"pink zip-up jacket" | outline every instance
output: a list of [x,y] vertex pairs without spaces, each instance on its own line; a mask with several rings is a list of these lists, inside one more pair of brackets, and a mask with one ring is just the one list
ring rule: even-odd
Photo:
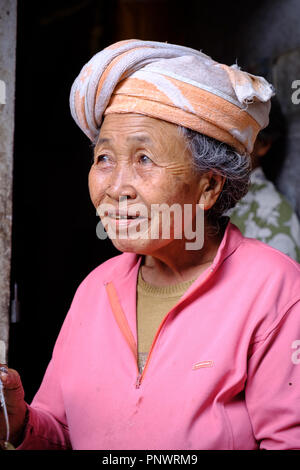
[[157,331],[142,376],[137,369],[136,290],[138,270],[142,258],[136,254],[126,253],[109,260],[92,271],[79,286],[54,348],[53,355],[40,388],[29,408],[29,417],[24,440],[19,449],[128,449],[132,450],[183,449],[217,450],[246,449],[300,449],[300,265],[282,253],[256,240],[244,238],[238,229],[229,222],[213,263],[190,287],[174,308],[168,312]]

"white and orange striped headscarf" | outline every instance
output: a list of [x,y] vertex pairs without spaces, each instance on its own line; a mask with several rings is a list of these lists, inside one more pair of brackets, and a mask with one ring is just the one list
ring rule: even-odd
[[83,68],[73,84],[70,96],[70,107],[73,118],[85,134],[93,141],[97,138],[103,117],[110,113],[137,113],[171,122],[192,129],[226,143],[233,147],[240,153],[251,152],[258,132],[269,124],[270,98],[274,95],[274,89],[264,78],[252,75],[240,70],[237,65],[228,66],[217,62],[201,52],[190,48],[166,43],[137,40],[119,41],[93,56]]

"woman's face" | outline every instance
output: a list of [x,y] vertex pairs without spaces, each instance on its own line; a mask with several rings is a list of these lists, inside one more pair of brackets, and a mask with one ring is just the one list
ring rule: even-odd
[[[110,114],[105,117],[94,152],[94,161],[89,174],[89,188],[91,199],[99,214],[104,227],[118,250],[147,254],[153,254],[179,242],[178,234],[182,225],[185,204],[193,208],[193,218],[206,182],[193,170],[191,154],[187,149],[183,138],[179,135],[177,126],[164,121],[136,114]],[[166,211],[176,203],[176,211],[170,211],[170,231],[168,236]],[[182,218],[173,216],[182,210]]]

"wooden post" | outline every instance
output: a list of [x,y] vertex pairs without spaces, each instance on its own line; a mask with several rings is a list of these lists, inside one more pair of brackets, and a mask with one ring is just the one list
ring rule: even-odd
[[12,183],[13,161],[14,114],[15,84],[16,31],[17,0],[1,0],[0,11],[0,78],[1,82],[0,105],[0,341],[4,342],[7,350],[9,334],[10,281],[11,255],[12,204]]

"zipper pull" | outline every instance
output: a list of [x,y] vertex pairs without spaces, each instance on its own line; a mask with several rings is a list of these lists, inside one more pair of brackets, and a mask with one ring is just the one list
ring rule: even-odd
[[140,387],[142,375],[141,373],[137,376],[136,383],[136,389],[138,389]]

